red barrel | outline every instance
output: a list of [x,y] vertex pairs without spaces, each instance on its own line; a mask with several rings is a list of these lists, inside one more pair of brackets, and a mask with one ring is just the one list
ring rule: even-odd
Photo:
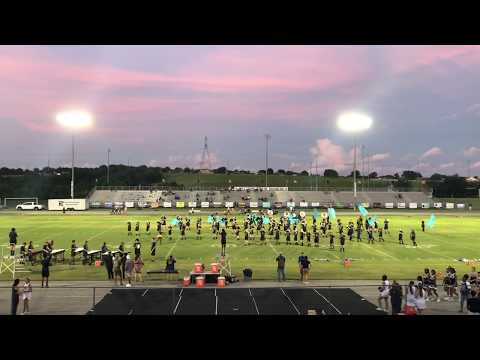
[[183,285],[184,287],[188,287],[190,284],[190,277],[184,277],[183,281]]
[[219,272],[219,267],[218,263],[212,263],[211,266],[211,272],[215,273]]
[[202,271],[202,264],[200,263],[195,263],[194,266],[194,272],[197,273],[201,273]]
[[201,276],[197,276],[199,277],[196,277],[196,287],[199,288],[203,288],[205,284],[205,278]]
[[217,280],[217,286],[221,288],[225,287],[226,284],[225,277],[218,277]]

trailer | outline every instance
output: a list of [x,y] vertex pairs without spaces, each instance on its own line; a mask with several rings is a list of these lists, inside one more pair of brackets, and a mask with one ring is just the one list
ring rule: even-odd
[[70,211],[75,211],[73,210],[79,211],[88,210],[88,202],[84,199],[48,199],[48,211],[64,211],[62,210]]

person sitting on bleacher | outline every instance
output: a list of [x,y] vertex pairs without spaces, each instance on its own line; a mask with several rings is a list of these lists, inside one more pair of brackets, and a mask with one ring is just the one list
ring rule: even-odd
[[175,272],[175,265],[176,261],[174,257],[171,255],[167,258],[166,265],[166,269],[165,267],[166,272],[172,273]]

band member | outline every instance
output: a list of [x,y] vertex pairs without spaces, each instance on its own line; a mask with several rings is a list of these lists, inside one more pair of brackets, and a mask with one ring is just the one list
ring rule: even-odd
[[384,222],[384,228],[385,234],[390,234],[389,229],[389,223],[388,219],[385,219]]
[[160,234],[162,233],[161,229],[161,225],[162,226],[160,221],[157,221],[157,233]]
[[425,223],[423,219],[421,222],[421,226],[422,232],[425,232]]
[[399,242],[399,244],[404,245],[403,236],[403,231],[401,230],[399,230],[398,238]]
[[249,233],[247,229],[244,232],[244,238],[245,244],[243,245],[248,245],[249,243]]
[[373,244],[374,242],[373,230],[370,226],[367,231],[368,237],[368,242],[369,244]]
[[172,240],[172,226],[170,225],[168,225],[168,234],[169,240]]
[[296,226],[294,226],[294,241],[295,245],[298,245],[298,230]]
[[416,235],[414,230],[412,229],[410,234],[410,238],[413,244],[413,246],[417,246],[416,239]]
[[264,245],[265,243],[265,229],[262,227],[260,231],[260,240]]
[[333,233],[330,233],[330,249],[334,249],[334,241],[335,237]]
[[340,236],[340,252],[345,252],[344,245],[345,247],[345,235],[343,234],[341,235]]
[[15,228],[12,228],[9,234],[10,250],[10,256],[15,256],[15,252],[17,241],[18,234],[17,233]]
[[135,229],[136,235],[139,236],[140,232],[140,226],[139,222],[136,222]]
[[149,234],[150,234],[150,222],[147,222],[146,225],[146,233]]
[[196,226],[197,239],[201,239],[201,222],[199,221],[197,221]]
[[311,233],[309,232],[306,233],[307,246],[311,246]]
[[235,224],[232,226],[236,227],[234,229],[235,237],[236,235],[236,240],[239,241],[240,237],[240,227]]
[[131,222],[127,222],[127,235],[130,236],[132,235],[132,227]]
[[153,257],[155,257],[156,253],[156,248],[158,239],[157,237],[153,237],[152,240],[151,247],[151,251],[152,261],[154,261]]
[[378,241],[380,242],[384,242],[383,233],[383,231],[380,227],[378,230]]
[[350,222],[348,228],[348,233],[347,233],[349,237],[349,240],[352,241],[353,237],[354,230],[353,229],[353,224],[354,223]]
[[183,224],[181,226],[181,239],[184,240],[186,239],[185,230],[186,232],[186,226],[187,225]]
[[134,248],[135,256],[140,256],[141,254],[141,244],[139,239],[137,238],[134,243]]
[[280,238],[280,231],[279,227],[276,227],[275,232],[275,240],[278,245]]
[[286,236],[286,244],[289,245],[290,245],[291,235],[291,233],[289,228],[287,228],[285,232]]

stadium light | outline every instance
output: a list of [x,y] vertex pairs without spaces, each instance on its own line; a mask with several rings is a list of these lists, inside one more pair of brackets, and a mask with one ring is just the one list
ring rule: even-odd
[[[356,112],[347,112],[342,114],[338,117],[337,126],[343,131],[351,133],[358,133],[362,131],[368,130],[371,126],[373,122],[372,118],[365,114]],[[354,184],[353,188],[354,196],[354,210],[356,209],[357,195],[357,189],[356,176],[357,166],[356,162],[357,154],[357,147],[356,138],[354,135],[354,161],[353,180]]]
[[79,110],[73,110],[61,112],[56,115],[56,120],[59,125],[72,131],[72,162],[71,193],[71,198],[74,199],[74,159],[75,151],[74,132],[79,130],[91,127],[93,124],[93,116],[89,113],[85,111]]
[[72,129],[79,129],[91,127],[93,124],[93,118],[91,114],[85,111],[73,110],[75,111],[68,111],[62,112],[57,114],[56,119],[59,124],[64,127]]

